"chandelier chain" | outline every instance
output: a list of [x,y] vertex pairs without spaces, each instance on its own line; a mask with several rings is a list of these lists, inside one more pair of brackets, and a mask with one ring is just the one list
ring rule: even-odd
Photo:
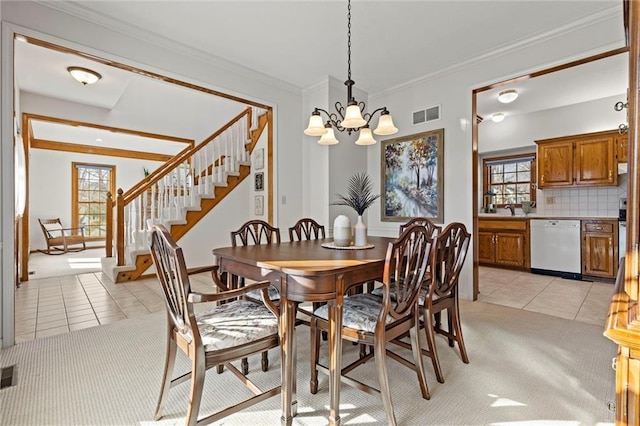
[[350,0],[348,2],[348,34],[347,32],[348,40],[348,80],[351,80],[351,4]]

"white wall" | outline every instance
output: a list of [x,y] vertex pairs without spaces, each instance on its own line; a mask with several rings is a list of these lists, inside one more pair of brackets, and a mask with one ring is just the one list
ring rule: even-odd
[[163,163],[135,159],[121,158],[37,149],[30,149],[30,172],[29,179],[30,191],[29,196],[30,224],[30,250],[47,249],[46,243],[38,222],[38,218],[42,219],[59,217],[65,226],[70,227],[72,222],[72,203],[71,184],[72,162],[82,162],[92,164],[100,164],[116,166],[116,188],[122,188],[125,192],[144,177],[143,166],[152,172]]

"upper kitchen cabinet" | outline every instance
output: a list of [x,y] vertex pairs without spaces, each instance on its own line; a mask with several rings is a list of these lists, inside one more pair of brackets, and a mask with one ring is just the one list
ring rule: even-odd
[[599,132],[548,139],[536,141],[538,153],[538,185],[539,189],[574,186],[617,186],[617,160],[616,156],[618,131],[613,131]]
[[624,134],[617,134],[615,138],[616,143],[617,159],[619,163],[627,163],[628,147],[628,137],[626,133]]

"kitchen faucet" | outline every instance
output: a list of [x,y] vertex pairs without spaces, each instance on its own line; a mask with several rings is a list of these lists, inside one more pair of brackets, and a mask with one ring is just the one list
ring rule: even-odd
[[509,209],[511,213],[511,216],[515,216],[515,210],[514,205],[510,204],[506,204],[504,207],[505,209]]

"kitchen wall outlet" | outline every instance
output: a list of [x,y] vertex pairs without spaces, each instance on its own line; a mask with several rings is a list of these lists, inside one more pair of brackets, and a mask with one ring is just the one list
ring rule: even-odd
[[551,204],[555,204],[555,197],[546,197],[546,204],[551,205]]
[[286,205],[286,202],[287,200],[285,195],[284,194],[281,198],[282,205]]

